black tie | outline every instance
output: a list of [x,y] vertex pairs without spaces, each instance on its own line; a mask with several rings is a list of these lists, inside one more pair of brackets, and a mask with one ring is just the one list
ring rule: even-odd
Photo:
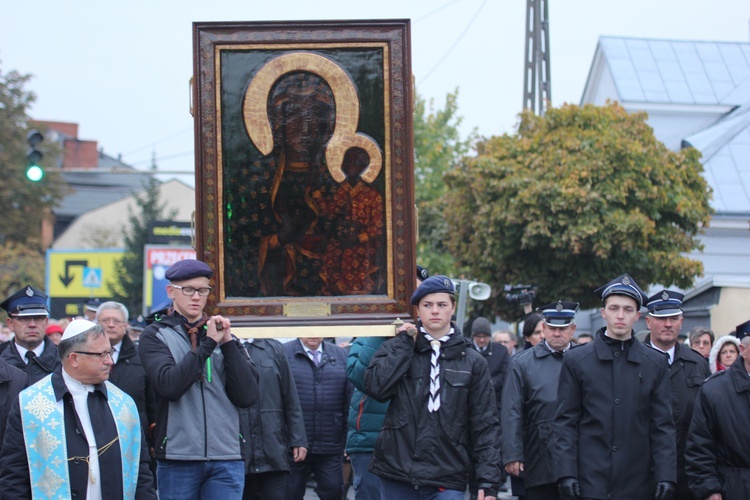
[[27,364],[30,364],[35,357],[36,359],[36,355],[34,351],[27,351],[25,354],[25,356],[27,360]]
[[552,355],[556,358],[558,359],[562,359],[564,355],[564,352],[562,351],[552,351]]

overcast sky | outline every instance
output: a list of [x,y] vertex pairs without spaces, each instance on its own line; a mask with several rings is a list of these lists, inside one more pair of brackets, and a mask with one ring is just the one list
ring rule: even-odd
[[[34,75],[29,87],[38,95],[30,114],[35,119],[78,122],[80,139],[96,140],[112,157],[122,153],[124,162],[146,169],[154,152],[161,170],[193,170],[193,121],[188,111],[188,81],[192,73],[192,23],[199,21],[237,21],[326,19],[412,19],[412,68],[419,93],[442,107],[447,93],[459,88],[459,111],[464,119],[464,133],[475,127],[484,136],[513,132],[522,101],[526,0],[329,0],[199,1],[195,0],[63,1],[40,0],[32,3],[17,0],[4,2],[0,15],[0,68],[4,73],[13,70]],[[750,38],[750,0],[549,0],[552,104],[579,103],[599,37],[605,35],[665,39],[747,42]]]

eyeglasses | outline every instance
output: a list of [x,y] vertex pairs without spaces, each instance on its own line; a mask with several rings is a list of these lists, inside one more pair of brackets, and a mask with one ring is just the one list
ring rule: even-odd
[[102,361],[106,360],[107,357],[112,357],[115,352],[114,348],[111,349],[103,352],[93,352],[77,351],[73,351],[74,353],[92,356],[98,356]]
[[197,288],[188,286],[184,287],[176,285],[169,285],[170,287],[178,289],[182,291],[183,295],[191,297],[197,292],[199,296],[208,296],[213,288],[209,287],[205,287]]
[[101,319],[97,320],[99,324],[104,324],[108,325],[110,324],[115,326],[119,326],[125,324],[125,322],[124,321],[112,318],[108,318],[110,319]]
[[125,324],[125,322],[124,321],[112,318],[108,318],[110,319],[99,319],[98,322],[99,324],[119,326]]
[[11,316],[11,318],[15,321],[17,321],[23,323],[28,323],[32,321],[32,320],[36,322],[42,321],[48,319],[48,317],[46,316],[41,315],[37,316]]

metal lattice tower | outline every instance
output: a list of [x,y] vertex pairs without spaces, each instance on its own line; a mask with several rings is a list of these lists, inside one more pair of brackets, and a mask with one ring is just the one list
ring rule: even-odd
[[523,110],[529,109],[541,116],[545,115],[545,111],[551,104],[551,88],[549,42],[548,0],[527,0],[524,82],[524,93]]

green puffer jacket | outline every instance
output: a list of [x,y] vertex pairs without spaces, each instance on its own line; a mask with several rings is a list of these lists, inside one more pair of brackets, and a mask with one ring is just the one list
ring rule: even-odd
[[380,403],[364,393],[364,376],[366,368],[375,353],[388,338],[384,337],[365,337],[356,339],[351,345],[347,360],[347,374],[355,389],[351,401],[348,420],[348,432],[346,448],[346,453],[372,453],[374,449],[389,403]]

